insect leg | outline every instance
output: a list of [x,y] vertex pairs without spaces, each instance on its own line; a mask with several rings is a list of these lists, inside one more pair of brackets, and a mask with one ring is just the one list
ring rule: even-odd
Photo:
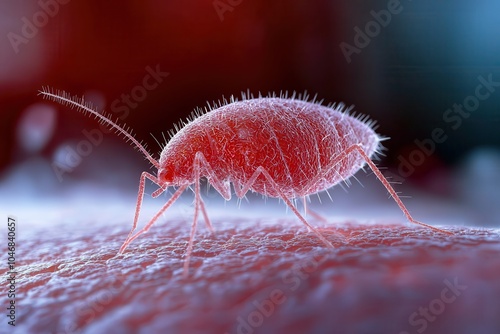
[[196,152],[195,159],[193,167],[195,174],[195,212],[193,222],[191,228],[190,236],[187,250],[186,251],[186,257],[184,263],[184,269],[183,274],[185,278],[188,273],[193,244],[197,225],[198,215],[198,210],[201,209],[206,224],[209,230],[214,234],[214,230],[209,218],[203,201],[200,194],[201,193],[199,180],[202,174],[202,168],[208,179],[209,179],[211,184],[225,199],[229,200],[231,196],[229,185],[222,182],[218,179],[213,170],[204,156],[202,152]]
[[[194,170],[195,182],[195,209],[193,221],[191,227],[190,235],[188,245],[186,252],[184,264],[183,269],[183,276],[187,277],[189,270],[189,265],[192,252],[193,244],[197,225],[199,209],[202,203],[201,199],[200,190],[200,159],[198,154],[196,154],[193,165]],[[208,220],[206,220],[208,226],[212,227]],[[204,206],[202,206],[204,214],[205,216],[205,210]],[[205,217],[208,218],[208,216]]]
[[307,209],[307,200],[305,196],[303,197],[302,198],[303,205],[304,211],[304,217],[308,216],[307,215],[308,210]]
[[[372,161],[364,151],[362,147],[358,144],[349,147],[342,153],[333,158],[330,164],[322,172],[315,180],[320,180],[328,174],[334,166],[338,164],[350,154],[353,152],[358,152],[390,194],[408,220],[413,223],[429,228],[436,231],[448,234],[453,235],[453,233],[440,229],[418,221],[413,218],[391,185]],[[313,189],[314,183],[305,188],[306,189]]]
[[440,229],[424,223],[418,221],[413,218],[399,197],[396,192],[387,180],[376,166],[364,151],[360,145],[354,145],[346,150],[345,154],[347,155],[352,151],[356,151],[360,154],[371,169],[393,198],[399,207],[410,222],[429,228],[435,231],[453,235],[453,233]]
[[123,252],[133,240],[134,240],[140,235],[148,231],[153,224],[180,196],[184,192],[188,185],[184,185],[179,187],[167,202],[149,222],[140,230],[134,234],[134,235],[127,239],[121,247],[119,253],[123,253]]
[[212,234],[215,234],[215,232],[212,224],[211,223],[206,210],[205,205],[203,201],[200,196],[200,208],[204,217],[205,222],[207,227]]
[[141,175],[140,180],[137,199],[135,212],[133,224],[132,228],[127,237],[125,242],[119,252],[120,253],[121,253],[125,250],[124,246],[129,244],[127,242],[137,227],[139,215],[143,200],[145,188],[145,179],[147,178],[151,180],[153,182],[158,185],[160,185],[160,183],[157,178],[157,177],[149,173],[145,172],[144,171]]
[[[229,182],[224,182],[218,179],[217,175],[215,174],[213,169],[208,162],[204,156],[202,152],[197,152],[195,157],[199,160],[200,171],[203,167],[203,171],[206,175],[210,183],[219,193],[224,199],[229,200],[231,199],[231,192]],[[201,176],[201,170],[200,173]]]
[[314,211],[307,206],[307,200],[305,196],[301,199],[303,199],[304,213],[304,217],[306,217],[306,214],[309,214],[316,219],[323,222],[324,223],[329,223],[327,219]]
[[335,248],[318,230],[308,223],[306,219],[301,215],[297,209],[292,203],[289,198],[286,197],[276,183],[269,173],[261,166],[256,169],[256,170],[247,182],[239,189],[236,188],[236,195],[241,198],[248,192],[250,188],[256,180],[261,173],[265,177],[270,185],[279,195],[287,205],[309,230],[316,234],[319,239],[329,248]]
[[[216,175],[204,156],[202,152],[197,152],[194,159],[198,161],[199,174],[201,177],[202,173],[202,167],[209,178],[210,183],[225,199],[229,200],[231,197],[230,189],[217,179]],[[216,233],[215,232],[213,226],[210,221],[203,199],[199,195],[199,206],[201,210],[207,227],[212,234]]]
[[[310,213],[310,210],[307,205],[307,200],[305,196],[301,198],[303,199],[302,200],[304,212],[303,214],[304,218],[306,218],[308,213]],[[309,229],[308,227],[308,232],[313,232]]]

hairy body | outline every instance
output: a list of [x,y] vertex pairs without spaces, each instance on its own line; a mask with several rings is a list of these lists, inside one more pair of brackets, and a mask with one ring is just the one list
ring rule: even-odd
[[[332,160],[352,145],[359,144],[368,156],[372,156],[379,146],[380,138],[369,124],[342,112],[342,104],[337,108],[328,107],[305,101],[280,98],[268,98],[239,101],[221,107],[197,118],[185,126],[174,135],[163,150],[161,156],[159,177],[160,181],[172,184],[194,183],[193,174],[193,163],[196,153],[202,153],[212,171],[205,168],[201,171],[201,176],[207,176],[210,182],[211,173],[224,184],[222,190],[215,184],[216,189],[222,194],[227,193],[230,181],[237,186],[245,184],[250,180],[257,167],[262,167],[270,174],[283,194],[289,198],[302,197],[325,190],[350,177],[366,163],[361,156],[352,154],[331,168]],[[264,176],[260,174],[250,187],[250,190],[272,197],[281,197],[277,190],[271,187]]]
[[[314,233],[329,248],[335,247],[301,215],[290,199],[304,198],[304,211],[307,196],[327,189],[350,177],[366,163],[388,191],[409,221],[442,233],[451,233],[420,222],[413,218],[393,188],[373,162],[371,158],[379,148],[381,138],[375,133],[372,122],[364,118],[356,118],[342,111],[343,106],[324,106],[299,95],[298,97],[276,96],[248,98],[243,93],[243,101],[232,100],[215,107],[203,115],[199,114],[177,131],[163,149],[159,160],[155,159],[131,133],[104,114],[99,113],[83,100],[66,93],[45,88],[40,92],[44,97],[92,115],[118,132],[133,144],[159,171],[156,176],[146,172],[141,173],[133,227],[118,253],[124,252],[128,245],[151,227],[188,187],[194,184],[195,201],[194,214],[184,265],[184,275],[187,275],[200,210],[208,227],[213,233],[213,229],[200,194],[200,177],[206,177],[211,185],[227,200],[232,196],[230,184],[233,183],[236,197],[243,198],[249,190],[268,196],[281,198],[308,229]],[[176,191],[157,213],[143,228],[136,232],[145,189],[146,178],[160,186],[151,196],[156,197],[170,187],[177,187]]]

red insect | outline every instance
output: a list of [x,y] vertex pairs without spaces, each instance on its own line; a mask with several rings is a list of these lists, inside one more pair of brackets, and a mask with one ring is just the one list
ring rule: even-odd
[[[190,185],[194,184],[195,202],[194,214],[184,266],[185,275],[188,269],[200,209],[209,229],[213,230],[200,194],[200,177],[206,177],[211,185],[228,201],[231,197],[231,182],[237,198],[243,198],[249,190],[271,197],[281,198],[302,222],[328,247],[333,247],[331,243],[303,217],[292,203],[291,199],[302,198],[323,191],[351,177],[367,163],[389,192],[409,221],[442,232],[447,232],[417,221],[412,217],[390,184],[371,160],[381,147],[381,137],[374,132],[373,122],[364,117],[354,117],[343,111],[344,105],[325,106],[313,101],[307,101],[307,96],[275,96],[254,98],[243,94],[243,101],[238,101],[234,99],[202,115],[198,115],[176,133],[162,150],[159,161],[155,160],[131,134],[107,116],[98,112],[82,99],[72,97],[64,92],[43,88],[40,92],[44,97],[92,115],[120,133],[133,143],[158,170],[157,176],[145,172],[141,175],[133,227],[118,253],[123,252],[132,241],[149,230],[156,220],[171,206]],[[137,225],[145,188],[146,177],[161,187],[151,195],[155,198],[173,185],[177,190],[153,218],[140,230],[133,234]]]

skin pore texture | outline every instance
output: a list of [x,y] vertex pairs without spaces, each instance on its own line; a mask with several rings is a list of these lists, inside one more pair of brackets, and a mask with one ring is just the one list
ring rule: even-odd
[[[0,334],[77,333],[94,334],[149,333],[392,334],[500,334],[500,172],[498,40],[498,1],[289,1],[285,2],[226,0],[202,1],[91,1],[39,0],[35,1],[1,1],[0,11],[3,47],[0,52],[2,131],[0,162],[10,173],[0,176],[1,245],[0,262]],[[209,233],[200,212],[188,277],[182,273],[194,216],[193,185],[157,221],[148,232],[131,242],[123,254],[117,255],[133,224],[140,173],[158,174],[140,154],[112,133],[102,131],[100,144],[94,144],[88,135],[105,128],[100,123],[35,95],[42,84],[50,84],[87,98],[130,125],[140,138],[158,137],[195,106],[248,87],[254,90],[307,89],[331,100],[357,104],[359,112],[370,114],[381,123],[380,133],[393,138],[383,144],[389,148],[380,164],[384,175],[402,176],[404,183],[395,187],[414,218],[453,232],[450,236],[409,223],[369,167],[357,174],[346,194],[335,186],[320,204],[314,196],[309,207],[328,219],[327,224],[308,214],[305,218],[334,245],[330,250],[280,201],[249,194],[247,200],[226,202],[213,189],[207,194],[205,178],[200,191],[216,234]],[[16,328],[8,325],[6,225],[8,215],[16,216]],[[146,179],[145,200],[137,228],[144,227],[173,193],[172,187],[158,198],[150,199],[159,186]],[[92,143],[89,151],[62,176],[53,170],[53,162],[67,162],[68,153],[83,148],[82,143]],[[18,131],[32,107],[45,123],[35,118],[28,130]],[[466,162],[465,158],[485,145],[491,152]],[[348,43],[359,51],[346,58],[342,48]],[[161,156],[153,140],[147,142],[156,160]],[[24,40],[12,48],[12,32]],[[371,181],[381,190],[376,193],[366,189]],[[151,70],[161,76],[153,82]]]
[[[22,333],[319,333],[495,333],[500,329],[498,296],[500,292],[499,231],[462,227],[447,227],[453,236],[412,224],[385,224],[379,220],[371,224],[358,224],[355,220],[329,221],[326,225],[307,216],[333,247],[329,248],[292,215],[269,219],[255,217],[261,203],[257,203],[252,216],[241,210],[235,219],[227,214],[211,214],[215,235],[201,227],[193,244],[189,276],[182,275],[193,207],[186,215],[176,215],[169,211],[144,237],[129,245],[127,252],[116,254],[129,230],[131,215],[113,207],[104,194],[105,203],[92,211],[78,215],[62,212],[49,227],[35,224],[37,219],[26,220],[20,231],[18,274],[16,278],[18,322],[15,330]],[[358,211],[364,203],[353,200]],[[147,209],[144,217],[152,217]]]
[[[197,115],[175,133],[162,150],[159,161],[155,160],[142,144],[123,125],[119,125],[104,112],[100,112],[82,98],[44,86],[39,92],[44,98],[72,108],[84,114],[89,114],[116,131],[142,153],[158,171],[156,176],[147,172],[141,173],[133,227],[119,251],[123,253],[130,243],[149,230],[162,214],[168,210],[188,187],[194,184],[195,194],[194,213],[184,267],[184,275],[187,277],[200,210],[209,230],[213,229],[200,193],[200,180],[203,176],[226,200],[231,199],[231,182],[237,197],[241,199],[250,191],[282,199],[309,230],[314,232],[327,248],[335,247],[301,215],[290,200],[302,198],[305,206],[308,196],[324,191],[341,182],[348,184],[347,180],[366,164],[385,187],[410,222],[450,235],[451,233],[415,220],[410,214],[397,193],[370,158],[379,153],[381,138],[374,131],[374,122],[363,116],[355,118],[343,110],[344,104],[324,106],[320,102],[310,101],[307,94],[294,94],[288,99],[288,93],[272,94],[266,97],[254,97],[250,92],[242,93],[242,102],[232,97],[229,102],[223,98],[223,103],[216,104],[205,113]],[[143,228],[136,231],[144,195],[146,178],[160,187],[151,196],[157,197],[170,187],[178,187],[174,194]]]
[[155,225],[143,240],[130,246],[130,251],[117,256],[116,252],[128,232],[130,222],[126,219],[109,219],[103,224],[101,214],[94,217],[67,218],[49,228],[45,226],[24,227],[20,247],[25,250],[18,266],[17,287],[18,308],[16,333],[368,333],[495,333],[500,329],[498,297],[500,293],[499,231],[453,227],[454,237],[412,225],[333,223],[327,228],[315,225],[336,248],[326,248],[314,234],[308,232],[292,217],[274,220],[216,217],[213,221],[217,233],[213,235],[201,227],[194,244],[191,265],[191,274],[186,278],[181,275],[191,217],[169,217],[168,222]]

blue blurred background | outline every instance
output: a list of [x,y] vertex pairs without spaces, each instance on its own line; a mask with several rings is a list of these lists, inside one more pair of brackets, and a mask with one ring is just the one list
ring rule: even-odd
[[[288,1],[279,3],[259,0],[171,1],[95,1],[41,0],[37,1],[1,1],[0,6],[0,147],[0,168],[3,196],[10,196],[12,189],[21,196],[56,193],[75,180],[108,186],[119,191],[136,190],[139,172],[148,168],[144,160],[117,136],[104,133],[103,140],[88,148],[81,142],[90,140],[83,134],[99,129],[94,120],[42,100],[37,92],[44,84],[80,95],[122,118],[154,152],[159,154],[159,146],[150,134],[159,139],[181,119],[185,119],[196,106],[248,90],[252,92],[307,91],[328,102],[344,102],[379,122],[378,132],[392,139],[383,143],[389,149],[381,164],[390,168],[385,172],[396,180],[470,208],[477,224],[499,225],[500,147],[500,2],[491,0],[404,1]],[[167,73],[153,90],[143,90],[145,76],[158,69]],[[80,149],[80,159],[70,153]],[[465,105],[459,113],[454,106]],[[126,103],[123,93],[132,96]]]

